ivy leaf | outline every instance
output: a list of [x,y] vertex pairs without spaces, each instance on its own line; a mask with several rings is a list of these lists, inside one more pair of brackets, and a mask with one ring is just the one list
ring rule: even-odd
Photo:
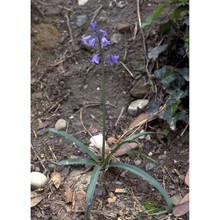
[[189,81],[189,68],[183,67],[185,68],[180,69],[180,73],[185,80],[188,81]]
[[155,77],[159,79],[161,82],[163,86],[163,89],[167,89],[170,85],[172,81],[173,82],[178,76],[179,75],[176,69],[172,67],[165,66],[163,67],[162,68],[155,71],[154,72]]

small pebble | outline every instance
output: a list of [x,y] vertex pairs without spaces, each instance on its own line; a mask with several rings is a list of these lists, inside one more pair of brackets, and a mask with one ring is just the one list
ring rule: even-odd
[[151,170],[156,167],[156,165],[152,163],[147,163],[145,166],[145,170],[147,171]]
[[167,155],[160,155],[159,154],[158,159],[163,160],[167,158]]
[[120,181],[115,181],[115,184],[120,185],[124,184]]
[[76,27],[80,27],[87,23],[88,17],[87,15],[80,15],[76,17],[76,22],[74,23],[78,26]]
[[66,120],[62,119],[60,119],[56,122],[55,127],[56,129],[61,130],[66,128],[67,124]]
[[118,33],[114,33],[111,38],[111,42],[112,44],[116,44],[120,42],[122,38],[122,35]]
[[134,160],[134,164],[137,166],[141,164],[141,160]]
[[46,187],[45,186],[47,183],[48,182],[48,178],[43,174],[39,172],[31,172],[31,187],[35,189],[40,188]]
[[179,201],[183,198],[178,194],[175,195],[171,197],[171,201],[173,205],[178,205]]
[[117,30],[123,33],[126,32],[130,32],[131,27],[130,23],[118,23],[116,27]]

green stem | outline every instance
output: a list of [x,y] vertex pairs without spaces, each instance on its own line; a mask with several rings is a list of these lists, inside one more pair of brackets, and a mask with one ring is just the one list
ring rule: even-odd
[[102,101],[103,111],[103,115],[102,124],[103,128],[102,133],[103,138],[102,147],[102,163],[104,162],[105,156],[105,141],[106,125],[106,86],[105,77],[104,66],[104,62],[103,51],[101,47],[101,40],[99,35],[98,34],[99,46],[100,60],[102,76],[101,79],[101,86],[102,98],[101,103]]

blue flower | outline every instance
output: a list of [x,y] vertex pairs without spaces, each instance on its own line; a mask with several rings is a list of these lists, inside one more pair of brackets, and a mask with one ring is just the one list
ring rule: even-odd
[[110,64],[108,65],[118,64],[118,62],[119,56],[118,56],[115,54],[111,55],[113,54],[109,55],[105,57],[105,61],[106,61]]
[[90,62],[96,62],[94,63],[99,64],[99,54],[95,54],[90,60]]
[[94,32],[96,32],[96,28],[97,26],[96,22],[92,22],[91,21],[90,26]]
[[[103,48],[111,44],[111,42],[110,41],[106,39],[107,34],[106,31],[102,30],[103,29],[97,30],[97,26],[96,22],[92,22],[91,21],[90,26],[94,33],[90,35],[86,36],[83,36],[82,39],[83,43],[89,45],[93,47],[96,47],[98,42],[98,44],[101,44],[101,48]],[[115,54],[111,54],[107,56],[103,59],[110,65],[117,64],[120,62],[118,62],[119,56],[118,56]],[[98,54],[94,54],[92,58],[91,57],[90,62],[95,62],[93,63],[99,64],[100,62],[99,54],[97,53]],[[100,39],[101,42],[99,42]]]
[[109,41],[103,36],[101,40],[101,46],[102,48],[106,46],[111,44],[111,42]]
[[101,36],[103,37],[107,36],[107,35],[106,31],[100,29],[99,31],[98,31]]
[[89,40],[93,37],[90,35],[86,36],[83,36],[82,39],[83,43],[84,41],[84,44],[89,44]]

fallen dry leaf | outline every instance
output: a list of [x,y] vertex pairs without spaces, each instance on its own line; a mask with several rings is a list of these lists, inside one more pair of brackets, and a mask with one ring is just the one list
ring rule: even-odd
[[115,196],[112,197],[107,199],[108,203],[110,204],[115,202],[117,197]]
[[157,118],[159,116],[155,113],[156,114],[150,114],[147,112],[143,113],[142,113],[134,119],[131,123],[129,127],[129,130],[133,129],[144,124],[145,123],[149,122]]
[[86,195],[86,192],[84,190],[80,190],[76,192],[76,199],[77,201],[81,201],[85,199]]
[[183,204],[178,205],[173,209],[173,213],[176,217],[181,216],[187,213],[188,211],[189,213],[189,202],[184,202],[186,203],[181,203]]
[[179,206],[181,204],[189,201],[189,193],[187,193],[179,202]]
[[117,139],[116,138],[111,136],[112,137],[108,137],[107,139],[107,143],[110,145],[116,144],[117,143]]
[[71,203],[73,198],[73,193],[71,188],[67,185],[65,189],[65,203]]
[[61,181],[61,174],[58,172],[54,172],[53,174],[52,172],[51,179],[51,180],[56,188],[58,189],[60,187]]
[[185,178],[185,184],[189,186],[189,170],[188,170],[186,175]]
[[36,129],[38,130],[48,127],[53,123],[50,121],[46,121],[44,122],[39,124],[38,128]]
[[123,155],[134,149],[138,147],[138,144],[136,143],[128,143],[124,145],[115,152],[114,156],[117,156],[115,157]]
[[116,188],[115,191],[115,193],[127,193],[126,189],[120,188]]
[[131,123],[129,126],[128,130],[129,128],[129,130],[134,129],[134,128],[139,126],[147,122],[148,120],[148,114],[144,113],[142,113],[136,117]]
[[38,196],[37,196],[31,199],[31,207],[34,207],[35,206],[43,200],[45,196],[44,195],[40,195]]

